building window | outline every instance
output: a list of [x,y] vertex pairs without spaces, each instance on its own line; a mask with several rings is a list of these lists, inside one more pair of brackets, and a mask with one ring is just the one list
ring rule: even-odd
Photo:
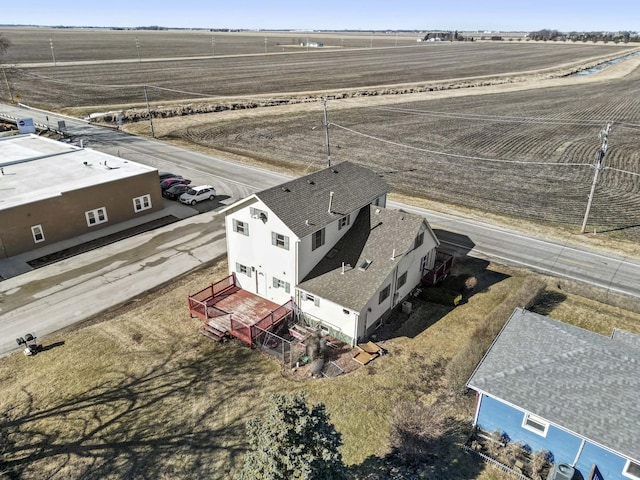
[[407,278],[407,272],[405,272],[398,278],[397,287],[397,288],[401,288],[406,282]]
[[151,208],[151,198],[149,194],[133,198],[134,210],[136,213],[141,211],[146,210]]
[[41,225],[35,225],[37,226],[32,226],[31,229],[33,237],[35,243],[39,243],[44,241],[45,239],[42,227]]
[[246,275],[250,277],[251,277],[251,269],[248,267],[237,262],[236,263],[236,272],[239,273]]
[[390,285],[388,285],[380,292],[379,297],[379,304],[380,304],[388,298],[390,294]]
[[350,223],[350,215],[346,215],[339,220],[338,226],[339,230],[349,225]]
[[308,293],[305,294],[305,299],[314,303],[315,306],[319,306],[319,298],[317,298],[314,296]]
[[264,223],[266,223],[268,216],[267,212],[258,209],[253,207],[250,207],[250,213],[251,217],[255,219],[259,219]]
[[272,232],[272,244],[280,248],[282,248],[286,250],[289,250],[289,237],[275,232]]
[[528,430],[538,434],[545,438],[549,427],[549,423],[538,417],[531,414],[525,414],[522,425],[522,427]]
[[426,271],[427,267],[428,263],[427,265],[428,255],[427,257],[426,255],[421,258],[420,267],[420,272],[423,273]]
[[424,240],[424,231],[423,231],[419,233],[415,240],[415,247],[416,249],[420,247],[423,244]]
[[640,480],[640,463],[636,463],[631,461],[632,460],[627,460],[626,464],[623,471],[623,475],[634,480]]
[[87,222],[88,226],[91,226],[107,222],[108,220],[106,209],[105,207],[101,207],[97,209],[85,212]]
[[273,277],[273,287],[276,288],[282,288],[284,289],[286,293],[290,293],[290,283],[279,279],[275,277]]
[[233,220],[233,231],[244,235],[247,236],[249,235],[249,227],[247,223],[234,219]]
[[325,241],[325,229],[323,228],[313,233],[312,240],[312,251],[324,245]]

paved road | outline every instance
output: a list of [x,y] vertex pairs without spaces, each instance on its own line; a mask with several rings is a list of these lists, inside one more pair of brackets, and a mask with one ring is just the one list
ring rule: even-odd
[[[187,272],[225,253],[224,234],[221,219],[212,211],[177,223],[23,275],[0,283],[0,355],[16,349],[15,338],[31,330],[43,335],[79,321],[111,306],[119,304],[153,286],[169,281],[172,275]],[[524,266],[534,270],[600,287],[636,298],[640,297],[640,264],[638,260],[523,235],[474,220],[389,202],[389,206],[421,214],[427,217],[448,249],[501,263]],[[288,180],[283,175],[225,161],[157,142],[98,127],[76,120],[0,104],[0,115],[18,118],[31,117],[38,123],[57,125],[58,118],[66,121],[68,133],[79,139],[87,146],[165,170],[177,170],[195,181],[214,184],[226,205],[259,190]]]

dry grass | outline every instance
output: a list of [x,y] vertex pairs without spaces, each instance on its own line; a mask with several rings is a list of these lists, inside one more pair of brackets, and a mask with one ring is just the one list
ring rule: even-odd
[[[389,354],[350,374],[333,379],[292,382],[282,375],[279,366],[267,357],[238,343],[215,344],[197,334],[198,321],[188,319],[185,296],[226,273],[225,262],[192,274],[87,323],[83,328],[46,338],[45,346],[66,342],[29,359],[17,353],[0,361],[2,430],[10,433],[4,459],[8,469],[24,479],[77,477],[124,478],[190,478],[196,475],[211,478],[230,478],[239,468],[246,445],[244,427],[246,419],[260,412],[269,393],[307,390],[312,402],[324,402],[344,442],[343,454],[354,475],[381,470],[380,457],[398,447],[397,438],[410,438],[418,423],[389,443],[390,420],[395,406],[404,402],[430,409],[439,404],[444,421],[440,444],[437,435],[424,445],[438,446],[442,457],[430,459],[432,468],[449,476],[464,471],[466,478],[490,479],[498,477],[453,447],[464,440],[471,422],[472,398],[457,399],[448,391],[443,376],[444,367],[472,334],[479,322],[522,285],[525,272],[493,267],[474,259],[458,264],[459,273],[473,273],[479,281],[473,296],[464,304],[454,309],[416,303],[411,317],[384,345]],[[574,322],[589,321],[581,325],[608,334],[613,325],[639,332],[640,316],[571,295],[553,296],[539,303],[555,317]]]

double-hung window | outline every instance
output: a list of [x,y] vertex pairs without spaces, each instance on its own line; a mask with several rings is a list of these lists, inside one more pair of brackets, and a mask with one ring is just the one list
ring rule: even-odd
[[33,237],[35,243],[39,243],[44,241],[45,239],[43,230],[41,225],[35,225],[37,226],[32,226],[31,229]]
[[235,219],[233,219],[233,231],[244,235],[247,236],[249,235],[249,225],[245,222],[240,221]]
[[275,232],[272,232],[272,245],[282,248],[286,250],[289,250],[289,237]]
[[338,229],[340,230],[350,224],[350,215],[343,216],[345,217],[340,218],[338,225]]
[[312,251],[315,250],[325,244],[325,229],[323,228],[319,230],[313,233],[312,238]]
[[142,196],[133,198],[134,211],[137,213],[138,212],[152,208],[151,200],[151,196],[148,194]]
[[251,277],[251,269],[247,266],[241,264],[237,262],[236,263],[236,272],[239,273],[246,275],[250,277]]
[[86,220],[88,226],[91,226],[107,222],[108,220],[106,209],[105,207],[101,207],[96,209],[85,212]]
[[286,293],[290,293],[290,283],[279,279],[275,277],[273,277],[273,287],[276,288],[282,288],[284,289]]
[[380,292],[379,297],[379,304],[380,304],[388,298],[390,294],[390,285],[388,285]]

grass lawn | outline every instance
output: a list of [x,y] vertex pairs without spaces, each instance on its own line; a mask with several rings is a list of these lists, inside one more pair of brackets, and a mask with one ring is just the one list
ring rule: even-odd
[[[456,398],[445,389],[444,365],[468,339],[476,324],[521,285],[527,273],[483,264],[475,294],[455,309],[416,302],[411,316],[384,345],[390,354],[339,378],[296,382],[286,379],[276,361],[235,341],[217,345],[198,334],[199,320],[189,318],[185,297],[226,274],[226,262],[221,263],[178,279],[172,284],[143,296],[78,328],[46,338],[42,344],[53,347],[29,359],[18,352],[0,361],[0,438],[4,448],[0,471],[6,471],[7,478],[231,478],[239,469],[246,446],[245,421],[263,410],[270,393],[306,390],[312,402],[324,402],[338,431],[342,433],[344,458],[354,476],[377,470],[378,458],[389,451],[389,428],[397,405],[414,405],[438,411],[449,423],[440,441],[445,445],[433,459],[431,478],[474,478],[485,480],[501,478],[496,471],[486,468],[458,449],[472,422],[473,397]],[[549,292],[550,300],[539,304],[549,316],[573,323],[582,318],[590,320],[582,326],[607,334],[614,325],[640,334],[640,316],[566,294]],[[473,272],[474,260],[459,266]]]

